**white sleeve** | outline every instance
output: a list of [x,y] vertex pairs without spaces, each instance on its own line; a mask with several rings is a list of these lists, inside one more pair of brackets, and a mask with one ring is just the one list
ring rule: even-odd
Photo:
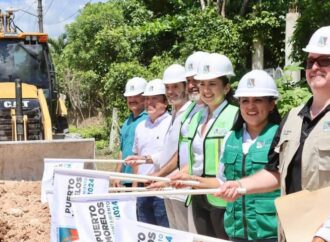
[[219,183],[220,181],[225,183],[226,179],[224,175],[224,171],[225,167],[223,163],[221,161],[223,156],[224,150],[225,145],[228,139],[228,138],[233,131],[231,131],[227,133],[223,140],[221,147],[219,163],[219,165],[217,177],[219,179]]
[[330,242],[330,216],[329,216],[325,223],[323,225],[317,232],[315,235],[316,236],[317,236],[323,239],[328,242]]
[[153,164],[159,166],[160,166],[160,161],[159,163],[160,157],[160,156],[162,152],[157,152],[159,153],[155,153],[150,155],[153,161]]

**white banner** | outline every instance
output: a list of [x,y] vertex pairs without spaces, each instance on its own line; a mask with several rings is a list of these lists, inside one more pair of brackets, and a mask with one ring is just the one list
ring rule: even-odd
[[145,223],[130,220],[126,220],[122,219],[115,222],[115,241],[118,242],[184,242],[193,242],[194,235],[177,230],[175,230],[166,228]]
[[51,222],[51,242],[68,242],[78,240],[79,238],[74,219],[74,214],[72,208],[72,203],[71,198],[73,195],[88,194],[100,194],[108,192],[109,184],[109,176],[102,173],[98,174],[90,170],[76,170],[64,168],[54,168],[54,183]]
[[92,195],[86,196],[72,196],[73,209],[74,211],[76,224],[80,238],[79,242],[84,242],[115,241],[114,236],[114,231],[115,221],[122,219],[127,219],[136,220],[136,199],[131,197],[125,199],[117,200],[110,200],[109,198],[105,198],[100,195],[96,196]]
[[[77,169],[83,169],[84,167],[84,162],[83,160],[75,159],[55,159],[45,158],[44,161],[44,168],[41,187],[41,202],[44,203],[48,202],[48,196],[51,200],[52,199],[50,193],[53,189],[54,172],[53,172],[55,167],[59,167]],[[48,193],[48,195],[45,194]]]

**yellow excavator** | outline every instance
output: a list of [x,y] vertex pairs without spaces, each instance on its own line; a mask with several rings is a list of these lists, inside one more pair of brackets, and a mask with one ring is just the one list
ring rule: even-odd
[[22,32],[15,24],[12,10],[4,13],[0,12],[0,153],[0,179],[24,179],[35,180],[40,179],[42,171],[42,161],[44,157],[54,158],[58,157],[75,158],[94,158],[94,141],[88,140],[69,140],[63,139],[68,130],[67,113],[64,96],[58,93],[54,68],[47,42],[49,36],[44,33],[32,33]]

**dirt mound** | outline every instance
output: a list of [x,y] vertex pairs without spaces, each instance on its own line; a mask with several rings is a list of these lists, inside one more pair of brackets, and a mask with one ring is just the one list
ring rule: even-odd
[[19,181],[21,182],[13,181],[0,181],[0,242],[12,242],[29,241],[33,242],[46,241],[50,241],[50,213],[47,205],[41,204],[40,199],[40,187],[41,185],[39,181]]

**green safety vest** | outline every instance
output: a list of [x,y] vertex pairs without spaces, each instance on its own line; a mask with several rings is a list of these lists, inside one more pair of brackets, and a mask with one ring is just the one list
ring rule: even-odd
[[[234,202],[227,203],[226,212],[224,218],[224,223],[226,232],[230,238],[241,238],[250,240],[270,238],[277,238],[277,227],[276,210],[274,204],[274,199],[280,195],[280,190],[275,190],[277,191],[266,193],[245,195]],[[246,155],[243,154],[242,143],[243,129],[232,133],[227,139],[225,144],[223,156],[221,160],[225,167],[224,174],[227,180],[235,180],[254,174],[260,170],[262,170],[268,162],[268,153],[274,136],[279,125],[272,124],[268,124],[251,147]]]
[[[183,136],[181,132],[182,127],[183,125],[186,121],[190,115],[191,113],[194,109],[196,105],[196,102],[192,101],[191,104],[190,104],[182,115],[181,120],[180,130],[179,135],[178,147],[178,151],[180,150],[180,147],[182,143],[187,143],[188,141],[188,136]],[[178,169],[180,169],[180,152],[178,152],[178,158],[177,165]]]
[[[229,132],[232,127],[238,111],[238,107],[228,104],[227,104],[213,123],[205,136],[204,143],[203,142],[204,147],[203,152],[204,152],[203,171],[202,177],[215,177],[218,173],[220,154],[222,142],[225,135]],[[190,152],[188,161],[189,169],[190,174],[192,174],[192,169],[194,161],[193,157],[192,146],[192,142],[197,132],[198,127],[202,119],[203,110],[198,111],[192,119],[189,127],[188,138],[188,144]],[[227,202],[212,195],[206,194],[207,200],[211,205],[218,207],[226,207]],[[186,205],[189,205],[191,201],[191,197],[187,198]]]

